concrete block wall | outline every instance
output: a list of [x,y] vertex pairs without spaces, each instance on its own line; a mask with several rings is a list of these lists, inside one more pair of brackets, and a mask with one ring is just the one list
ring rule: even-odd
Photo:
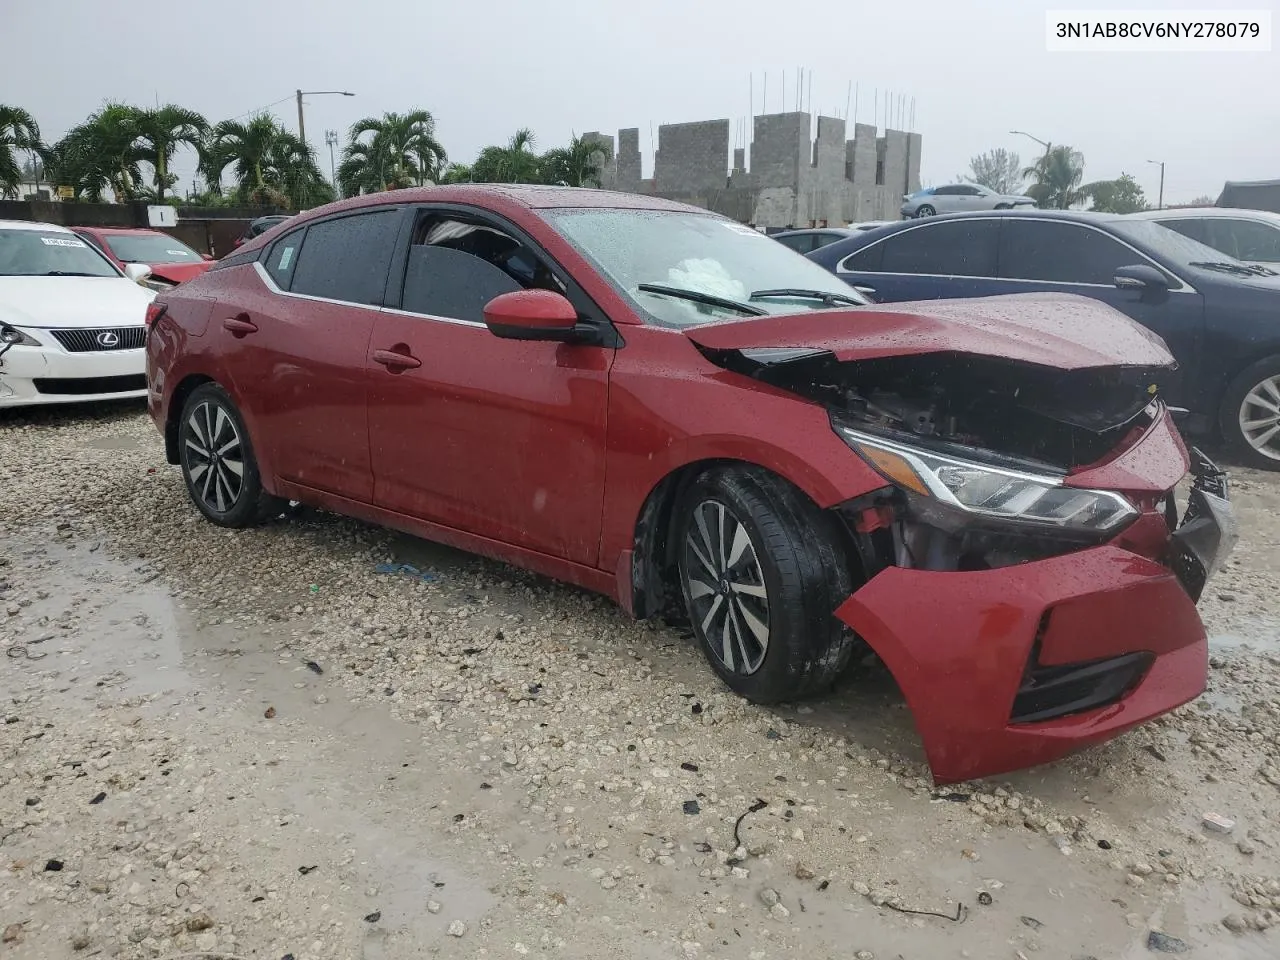
[[655,162],[655,185],[659,192],[686,193],[725,188],[728,175],[730,120],[722,120],[663,125],[658,128],[658,143]]
[[626,192],[640,192],[640,184],[642,177],[642,165],[639,144],[639,128],[625,128],[618,131],[618,148],[615,169],[615,189]]
[[847,144],[846,155],[849,165],[846,177],[857,187],[867,187],[876,185],[876,169],[878,156],[877,147],[877,127],[869,124],[855,124],[853,139]]
[[[865,220],[898,219],[902,195],[919,188],[922,137],[918,134],[895,130],[878,131],[872,124],[855,124],[849,140],[846,123],[838,117],[817,117],[817,139],[810,136],[812,117],[803,111],[754,117],[749,170],[744,148],[729,149],[729,120],[664,125],[660,127],[653,178],[642,180],[638,127],[619,130],[616,159],[606,166],[610,185],[619,190],[660,196],[702,206],[760,227],[804,226],[824,220],[829,226]],[[611,138],[599,137],[602,148],[613,146]]]

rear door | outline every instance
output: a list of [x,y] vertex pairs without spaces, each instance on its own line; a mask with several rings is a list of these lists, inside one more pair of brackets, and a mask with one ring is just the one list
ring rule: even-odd
[[869,293],[879,302],[889,302],[981,296],[999,292],[1000,284],[996,277],[1000,218],[963,218],[952,220],[927,220],[894,233],[852,254],[837,265],[836,274],[850,284]]
[[376,504],[389,510],[578,563],[594,566],[598,557],[604,485],[605,432],[612,347],[506,340],[492,335],[483,322],[483,305],[497,295],[533,287],[565,293],[585,318],[609,324],[566,273],[521,231],[478,210],[423,208],[404,243],[389,301],[399,305],[378,315],[365,367],[369,385],[369,422]]
[[254,266],[263,283],[234,305],[217,306],[211,332],[225,341],[220,347],[239,399],[253,418],[256,441],[270,447],[270,460],[278,476],[293,483],[367,503],[372,501],[373,478],[370,464],[365,357],[384,291],[403,211],[391,206],[313,222],[278,239]]
[[[1189,285],[1140,252],[1094,226],[1060,220],[1008,217],[1004,222],[999,244],[999,275],[1006,293],[1041,291],[1072,293],[1102,300],[1162,337],[1180,365],[1161,387],[1172,402],[1180,402],[1182,383],[1194,383],[1202,339],[1204,318],[1203,297]],[[1170,278],[1173,289],[1159,294],[1115,286],[1114,277],[1119,266],[1146,265],[1156,268]]]

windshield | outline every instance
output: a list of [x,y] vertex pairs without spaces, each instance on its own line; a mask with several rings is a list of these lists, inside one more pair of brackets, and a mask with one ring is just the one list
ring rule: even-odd
[[187,263],[201,263],[201,257],[196,251],[171,237],[163,234],[107,234],[104,239],[111,252],[120,260],[127,263],[162,264]]
[[106,258],[81,239],[67,232],[36,229],[0,229],[0,276],[70,276],[119,277],[120,273]]
[[681,328],[757,314],[788,314],[838,305],[865,304],[867,300],[821,267],[782,244],[747,226],[707,214],[676,211],[605,209],[562,209],[542,213],[643,315],[658,325]]
[[1155,221],[1134,219],[1113,221],[1110,225],[1121,236],[1146,247],[1153,252],[1166,258],[1176,266],[1185,267],[1207,263],[1217,263],[1238,266],[1243,270],[1250,270],[1247,266],[1222,252],[1192,239]]

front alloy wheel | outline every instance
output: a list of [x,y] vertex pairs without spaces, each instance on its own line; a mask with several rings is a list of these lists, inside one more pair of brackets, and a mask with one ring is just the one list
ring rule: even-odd
[[1280,374],[1265,378],[1252,387],[1244,397],[1238,410],[1238,422],[1241,435],[1257,453],[1272,460],[1280,462]]
[[691,611],[707,641],[710,654],[728,672],[746,676],[754,674],[762,664],[769,648],[769,597],[756,547],[745,527],[724,504],[706,499],[693,508],[693,520],[686,533],[684,548],[684,589]]
[[850,562],[833,519],[784,479],[754,466],[733,465],[708,467],[690,481],[674,507],[670,553],[689,624],[714,672],[732,689],[754,703],[772,703],[791,700],[829,688],[853,655],[854,636],[832,613],[852,590]]

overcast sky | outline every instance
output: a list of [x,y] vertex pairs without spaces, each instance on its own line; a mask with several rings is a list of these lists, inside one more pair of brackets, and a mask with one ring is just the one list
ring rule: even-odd
[[[789,5],[772,0],[642,0],[591,4],[554,0],[378,0],[271,3],[62,0],[39,4],[13,1],[4,9],[5,49],[0,61],[0,101],[29,108],[51,142],[107,99],[184,104],[217,121],[265,106],[296,130],[293,90],[351,89],[357,97],[309,97],[306,109],[307,134],[328,170],[325,128],[344,130],[360,117],[421,107],[431,110],[450,158],[467,163],[487,143],[502,142],[521,125],[534,129],[541,150],[584,131],[639,126],[646,177],[651,174],[650,124],[749,116],[751,77],[755,78],[755,112],[761,112],[764,74],[770,113],[781,107],[784,70],[787,109],[794,109],[797,67],[811,73],[813,112],[844,114],[849,82],[859,85],[858,120],[872,119],[875,89],[915,97],[915,129],[923,134],[923,182],[944,183],[967,169],[970,156],[998,145],[1018,151],[1027,162],[1042,148],[1008,132],[1016,128],[1085,153],[1087,181],[1134,173],[1154,202],[1160,171],[1146,160],[1166,160],[1165,202],[1185,202],[1202,193],[1216,196],[1225,180],[1280,178],[1280,53],[1071,54],[1045,52],[1044,11],[1071,5],[1018,0],[887,0],[875,3],[824,0]],[[1078,6],[1128,8],[1217,7],[1228,0],[1107,3],[1096,0]],[[1272,10],[1277,27],[1276,0],[1243,0],[1230,6]],[[187,190],[194,163],[188,159],[177,164]]]

